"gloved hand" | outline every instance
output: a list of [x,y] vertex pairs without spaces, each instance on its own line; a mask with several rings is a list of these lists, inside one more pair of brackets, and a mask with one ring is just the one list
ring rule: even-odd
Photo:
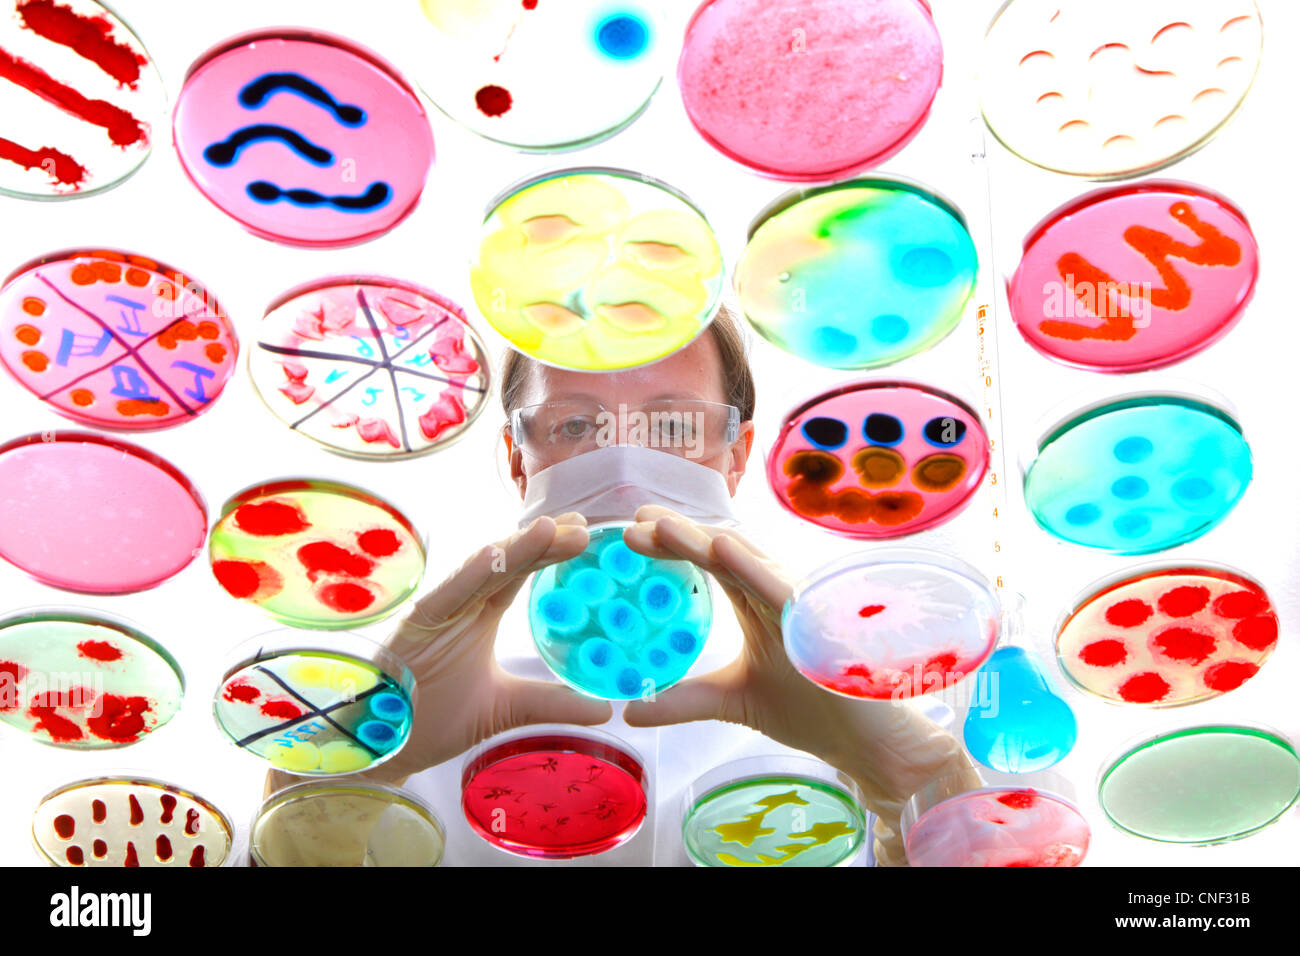
[[931,779],[950,773],[968,773],[977,782],[972,766],[956,739],[910,705],[902,702],[857,701],[825,691],[795,671],[785,652],[781,626],[781,612],[795,585],[782,568],[733,530],[700,525],[657,505],[638,509],[635,524],[625,532],[624,541],[633,550],[650,557],[689,560],[711,575],[733,604],[744,638],[743,651],[732,663],[710,673],[681,683],[653,700],[633,701],[625,710],[624,719],[631,726],[655,726],[712,719],[745,725],[784,745],[813,754],[852,776],[862,789],[869,809],[877,815],[875,853],[880,866],[906,864],[899,821],[905,801]]
[[[457,756],[488,737],[520,726],[542,723],[597,725],[612,718],[610,703],[581,696],[561,684],[522,679],[506,673],[495,660],[494,647],[499,622],[530,574],[550,564],[565,561],[581,553],[590,541],[583,516],[571,513],[555,518],[541,517],[500,543],[481,548],[439,586],[419,600],[384,645],[410,667],[417,685],[413,730],[407,743],[393,759],[363,775],[368,779],[394,783]],[[289,776],[273,771],[267,781],[267,794],[294,782]]]

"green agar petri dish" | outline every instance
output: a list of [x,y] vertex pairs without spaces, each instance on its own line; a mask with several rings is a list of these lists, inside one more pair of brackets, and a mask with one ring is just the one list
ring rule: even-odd
[[748,758],[723,765],[698,779],[687,791],[682,834],[687,853],[696,865],[724,867],[827,867],[844,865],[855,859],[866,837],[867,823],[860,790],[850,778],[831,767],[803,757],[772,757]]
[[1300,795],[1300,759],[1293,744],[1278,733],[1259,727],[1236,725],[1207,725],[1182,728],[1131,744],[1103,770],[1099,783],[1099,801],[1106,815],[1117,827],[1135,836],[1158,842],[1199,845],[1217,844],[1247,837],[1274,823],[1293,806]]

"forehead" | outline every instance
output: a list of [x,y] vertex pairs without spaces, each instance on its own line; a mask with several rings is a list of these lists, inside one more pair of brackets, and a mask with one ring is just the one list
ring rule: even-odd
[[578,372],[532,363],[523,403],[530,404],[574,398],[592,399],[602,403],[631,403],[667,398],[693,399],[722,403],[727,401],[720,354],[712,335],[702,334],[690,344],[658,362],[636,368],[611,372]]

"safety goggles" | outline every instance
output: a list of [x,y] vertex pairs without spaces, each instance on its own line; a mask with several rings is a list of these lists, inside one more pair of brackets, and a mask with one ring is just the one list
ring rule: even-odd
[[736,441],[739,435],[740,413],[736,406],[696,400],[664,400],[637,406],[620,405],[612,407],[586,400],[565,400],[531,405],[516,409],[511,415],[511,434],[513,442],[526,454],[549,461],[564,459],[601,447],[624,444],[654,449],[692,459],[711,458]]

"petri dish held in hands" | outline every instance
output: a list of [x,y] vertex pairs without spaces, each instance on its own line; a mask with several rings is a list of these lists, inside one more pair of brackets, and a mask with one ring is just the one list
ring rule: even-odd
[[1251,836],[1283,817],[1300,796],[1300,759],[1293,744],[1282,735],[1262,727],[1242,725],[1206,725],[1185,727],[1145,738],[1128,745],[1104,765],[1099,777],[1099,802],[1113,825],[1134,836],[1165,843],[1206,845],[1222,843]]
[[174,466],[142,448],[89,433],[51,431],[22,437],[0,444],[0,555],[41,583],[65,590],[97,594],[126,594],[155,587],[186,567],[200,553],[207,530],[206,506],[194,485]]
[[878,164],[905,146],[924,124],[942,78],[943,53],[939,33],[924,0],[806,0],[798,4],[748,0],[706,0],[695,13],[687,29],[677,75],[688,118],[705,139],[725,155],[765,175],[788,180],[833,179]]
[[155,122],[165,119],[166,93],[155,63],[131,29],[105,6],[93,0],[7,0],[0,9],[0,193],[30,199],[56,199],[91,195],[121,183],[139,168],[151,154]]
[[456,121],[483,137],[524,150],[565,150],[588,146],[621,131],[642,113],[662,81],[664,30],[658,6],[641,0],[568,0],[539,3],[535,0],[491,0],[469,3],[458,0],[420,0],[418,20],[412,28],[423,65],[416,77],[431,100]]
[[624,524],[591,527],[588,548],[574,559],[544,568],[533,579],[529,601],[529,618],[534,641],[546,665],[563,681],[586,695],[614,701],[655,696],[680,681],[701,653],[711,628],[713,611],[708,579],[690,562],[647,558],[629,548],[623,541]]
[[891,364],[929,349],[953,331],[974,291],[978,269],[977,254],[963,215],[953,205],[920,185],[897,179],[872,177],[788,193],[759,214],[750,227],[748,242],[733,279],[741,307],[750,323],[765,339],[789,353],[817,365],[830,368],[865,369]]
[[181,667],[166,649],[125,621],[77,608],[37,608],[13,613],[0,620],[0,721],[43,743],[80,750],[121,747],[138,742],[168,723],[180,709],[185,688]]
[[285,631],[257,637],[235,649],[214,697],[214,716],[219,728],[233,743],[279,770],[302,776],[327,776],[359,773],[387,761],[403,747],[412,729],[414,681],[408,669],[393,653],[352,632],[308,635]]
[[435,155],[428,119],[417,95],[397,72],[374,53],[347,40],[315,31],[258,32],[230,39],[201,56],[189,70],[172,118],[175,144],[183,168],[204,197],[256,236],[294,246],[336,247],[363,242],[391,230],[417,206]]
[[462,777],[462,808],[472,830],[496,848],[515,855],[537,859],[563,860],[603,853],[622,845],[636,835],[647,813],[649,781],[641,757],[614,737],[590,729],[555,726],[530,728],[497,737],[478,746],[466,759]]
[[859,538],[893,538],[917,532],[947,522],[965,507],[987,473],[990,443],[977,415],[965,402],[944,392],[916,383],[881,381],[844,385],[812,398],[787,415],[767,459],[768,482],[782,506],[807,522],[837,534]]
[[1041,527],[1065,541],[1120,554],[1146,554],[1195,540],[1223,520],[1243,495],[1252,477],[1251,453],[1239,423],[1227,406],[1207,397],[1169,391],[1144,391],[1107,399],[1079,409],[1041,430],[1036,452],[1023,471],[1026,504]]
[[701,212],[682,193],[644,175],[617,169],[588,168],[545,172],[512,187],[490,205],[470,279],[481,315],[516,349],[549,365],[583,371],[605,371],[638,366],[663,358],[691,342],[707,326],[719,302],[724,270],[717,239]]
[[1026,161],[1057,172],[1099,179],[1138,176],[1179,160],[1208,142],[1239,108],[1255,79],[1261,56],[1262,26],[1256,0],[1146,0],[1137,4],[1121,0],[1010,0],[1000,10],[985,37],[979,81],[984,116],[990,130],[1006,147]]
[[1085,195],[1055,211],[1026,238],[1023,257],[1008,287],[1010,307],[1018,329],[1032,347],[1060,363],[1102,372],[1131,372],[1167,366],[1195,354],[1227,334],[1241,316],[1255,291],[1259,268],[1258,242],[1243,214],[1225,198],[1199,187],[1180,183],[1148,181],[1132,186],[1111,187]]
[[235,329],[217,301],[201,284],[177,270],[146,257],[109,250],[78,250],[44,256],[12,274],[0,289],[0,359],[12,376],[58,414],[91,427],[137,431],[182,425],[210,408],[234,373],[238,351]]
[[697,779],[687,790],[682,835],[688,855],[696,865],[724,867],[829,867],[849,864],[856,858],[867,837],[867,819],[860,790],[852,778],[828,765],[803,757],[773,756],[749,758],[724,764]]
[[793,666],[814,683],[847,697],[883,700],[907,698],[944,690],[978,669],[993,651],[1000,630],[1000,607],[996,594],[976,570],[950,556],[920,549],[884,548],[851,555],[821,568],[795,591],[782,616],[785,649]]
[[397,280],[375,277],[325,279],[290,291],[270,306],[259,328],[257,345],[249,353],[249,377],[270,411],[293,430],[342,455],[373,460],[396,460],[435,451],[460,438],[482,411],[491,383],[486,349],[460,307],[429,290]]
[[1057,658],[1064,675],[1082,691],[1112,702],[1156,706],[1191,704],[1225,694],[1251,679],[1270,657],[1278,642],[1278,617],[1262,585],[1239,571],[1215,565],[1181,563],[1130,569],[1092,584],[1073,604],[1058,623],[1056,641]]

